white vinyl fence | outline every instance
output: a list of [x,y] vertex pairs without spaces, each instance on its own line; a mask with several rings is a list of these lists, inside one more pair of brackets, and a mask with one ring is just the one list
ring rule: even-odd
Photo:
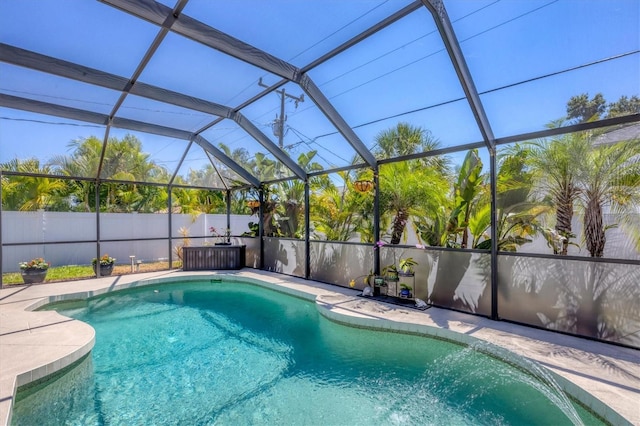
[[[97,214],[90,213],[48,212],[44,211],[30,212],[3,211],[1,217],[3,250],[2,251],[2,273],[19,271],[18,263],[42,256],[53,265],[88,265],[96,255]],[[170,247],[167,239],[169,224],[168,214],[112,213],[101,213],[99,217],[100,225],[101,255],[106,253],[117,259],[117,264],[129,264],[131,255],[144,262],[168,260]],[[210,236],[210,227],[215,227],[221,234],[227,229],[226,214],[192,216],[185,214],[172,214],[171,234],[173,238],[172,247],[182,243],[181,227],[187,229],[190,237]],[[257,221],[256,216],[240,215],[230,215],[231,235],[240,235],[249,230],[248,223]],[[193,238],[191,245],[213,244],[216,240],[212,238]],[[148,238],[160,238],[158,240],[140,241],[104,241],[110,240],[147,239]],[[34,243],[27,245],[11,246],[12,243]],[[70,243],[59,244],[41,244],[52,242],[66,242]],[[87,243],[71,243],[76,241],[91,241]]]

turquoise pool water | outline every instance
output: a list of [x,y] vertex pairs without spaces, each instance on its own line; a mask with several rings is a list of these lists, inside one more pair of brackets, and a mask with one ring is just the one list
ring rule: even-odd
[[87,322],[96,329],[96,345],[91,355],[67,374],[42,386],[20,392],[14,409],[13,425],[368,425],[395,424],[442,425],[601,424],[593,416],[529,374],[468,347],[429,338],[345,327],[322,318],[312,303],[247,283],[201,282],[140,288],[93,299],[87,302],[56,306],[62,314]]

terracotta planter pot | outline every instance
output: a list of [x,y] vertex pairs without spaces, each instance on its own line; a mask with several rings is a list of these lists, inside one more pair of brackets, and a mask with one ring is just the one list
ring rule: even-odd
[[22,278],[25,284],[41,283],[45,280],[48,269],[26,268],[28,269],[22,269],[21,272]]

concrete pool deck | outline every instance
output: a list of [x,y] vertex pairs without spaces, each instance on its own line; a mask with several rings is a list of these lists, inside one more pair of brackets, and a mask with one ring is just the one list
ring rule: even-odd
[[[413,310],[357,297],[358,291],[268,272],[246,269],[232,272],[191,272],[171,271],[107,277],[87,280],[4,288],[0,292],[0,424],[9,424],[15,391],[18,387],[43,378],[71,364],[89,353],[94,343],[95,336],[93,328],[79,321],[64,317],[53,311],[31,311],[51,301],[83,298],[139,285],[158,284],[167,279],[196,279],[213,275],[227,275],[251,281],[259,281],[270,287],[317,302],[321,314],[333,320],[361,327],[376,327],[445,338],[467,343],[475,339],[487,342],[539,363],[564,379],[580,399],[613,424],[625,424],[640,425],[640,351],[498,321],[433,307],[425,311]],[[603,408],[603,403],[611,409]]]

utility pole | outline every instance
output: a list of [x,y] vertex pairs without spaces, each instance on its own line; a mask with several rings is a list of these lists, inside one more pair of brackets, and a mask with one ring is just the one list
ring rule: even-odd
[[[284,87],[283,89],[274,91],[280,96],[280,116],[276,115],[276,119],[272,123],[272,129],[274,136],[278,137],[278,144],[281,149],[283,149],[284,128],[284,124],[287,119],[285,113],[284,106],[285,98],[289,98],[294,100],[295,106],[297,108],[299,103],[304,101],[304,94],[301,94],[298,98],[285,92]],[[261,76],[258,83],[261,87],[267,88],[270,87],[262,82],[262,78]]]

